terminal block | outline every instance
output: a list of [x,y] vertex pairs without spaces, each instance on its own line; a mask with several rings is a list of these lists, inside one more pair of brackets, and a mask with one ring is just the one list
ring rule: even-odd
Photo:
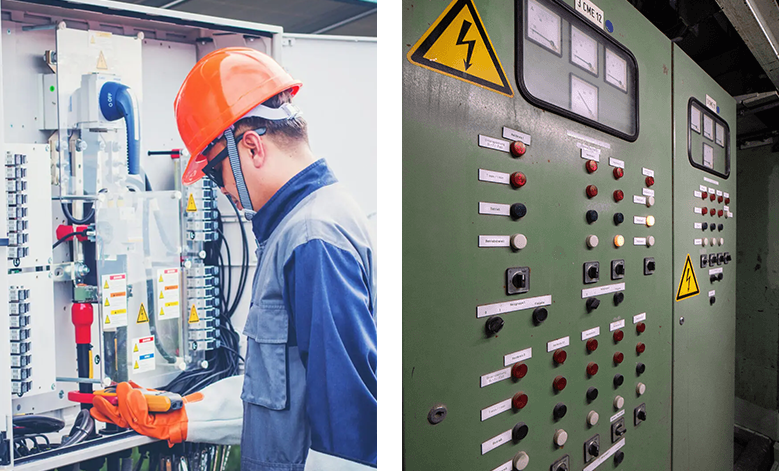
[[28,241],[29,237],[27,230],[28,226],[27,193],[27,155],[7,152],[6,157],[6,183],[7,201],[8,235],[9,241],[8,258],[16,268],[20,266],[22,258],[27,257],[29,253]]

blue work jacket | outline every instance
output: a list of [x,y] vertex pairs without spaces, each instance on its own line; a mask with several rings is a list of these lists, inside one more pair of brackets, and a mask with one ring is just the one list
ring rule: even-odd
[[253,216],[253,231],[258,242],[258,264],[254,279],[251,305],[244,332],[248,339],[243,390],[244,416],[241,446],[242,470],[303,470],[309,449],[375,468],[377,457],[376,297],[374,248],[365,217],[359,207],[338,182],[323,160],[318,160],[292,178]]

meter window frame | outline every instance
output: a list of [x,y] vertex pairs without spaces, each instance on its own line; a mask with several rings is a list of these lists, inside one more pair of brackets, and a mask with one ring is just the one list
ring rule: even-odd
[[[585,33],[605,48],[611,47],[613,51],[618,51],[628,58],[634,71],[632,79],[628,84],[628,88],[634,90],[634,134],[629,134],[573,112],[570,110],[536,97],[527,89],[524,79],[524,41],[528,40],[535,44],[539,43],[528,37],[526,29],[528,0],[515,0],[515,65],[514,69],[516,81],[521,94],[527,101],[533,105],[630,142],[635,142],[638,138],[640,132],[639,89],[639,67],[637,59],[630,50],[599,28],[589,22],[585,17],[568,5],[560,0],[545,0],[576,18],[580,22],[576,26],[581,32]],[[544,45],[540,45],[545,51],[561,58],[564,53],[562,35],[561,38],[561,51],[559,55]],[[562,31],[564,17],[556,11],[551,10],[561,18],[560,25]],[[605,66],[605,51],[604,53],[604,68]],[[582,69],[580,66],[576,65],[577,69]],[[568,47],[570,48],[570,37]],[[573,24],[570,20],[569,25]]]
[[[718,115],[714,113],[701,102],[694,97],[690,97],[687,106],[687,148],[688,160],[693,167],[724,179],[727,180],[731,173],[731,155],[730,144],[731,138],[730,129],[728,123]],[[716,133],[716,124],[719,123],[725,128],[725,143],[724,147],[725,153],[725,173],[718,172],[712,168],[706,167],[693,159],[692,152],[692,135],[691,120],[692,110],[694,103],[699,108],[701,123],[703,122],[704,116],[708,114],[713,121],[713,132]],[[703,136],[702,123],[700,136],[705,144],[707,138]],[[714,144],[713,149],[718,144],[713,140],[709,140]],[[703,154],[701,154],[702,159],[703,161]]]

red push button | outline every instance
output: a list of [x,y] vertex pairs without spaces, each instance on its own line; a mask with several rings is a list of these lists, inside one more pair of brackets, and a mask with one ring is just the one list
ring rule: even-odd
[[613,360],[615,364],[619,364],[623,362],[624,360],[624,354],[620,352],[616,352],[613,356]]
[[512,187],[516,189],[521,187],[525,185],[527,181],[526,177],[523,173],[519,172],[513,172],[510,177],[510,183]]
[[515,409],[519,410],[523,408],[527,405],[528,399],[527,395],[520,391],[513,396],[512,400],[512,404]]
[[613,334],[613,338],[614,342],[619,342],[623,340],[624,336],[624,334],[622,330],[615,330]]
[[553,357],[554,362],[559,365],[563,364],[566,361],[567,357],[567,353],[563,350],[559,349],[554,352]]
[[598,370],[598,366],[595,362],[590,362],[587,366],[586,370],[588,375],[591,377],[597,374]]
[[636,324],[636,329],[637,333],[641,333],[645,332],[646,328],[646,326],[644,322],[638,322],[640,323]]
[[598,190],[596,186],[594,185],[588,185],[586,188],[586,193],[589,198],[593,198],[594,197],[598,194]]
[[598,341],[595,339],[589,339],[586,344],[586,349],[587,347],[588,352],[592,352],[596,350],[598,347]]
[[704,207],[703,206],[701,210],[702,214],[703,215],[707,215],[708,213],[708,208]]
[[598,163],[592,160],[588,160],[585,166],[588,173],[594,173],[598,168]]
[[706,192],[702,192],[702,199],[705,200],[708,198],[708,193]]
[[723,210],[719,210],[717,214],[718,214],[718,217],[722,217],[724,213],[724,211]]
[[724,197],[720,195],[719,197],[718,195],[718,202],[721,203],[722,203],[724,198],[722,198]]
[[716,199],[716,195],[715,193],[711,193],[710,196],[709,195],[711,201],[714,201]]
[[514,141],[510,146],[510,150],[511,154],[515,157],[519,157],[523,155],[526,151],[526,147],[525,144],[520,141]]
[[724,201],[725,204],[729,204],[730,202],[730,198],[728,197],[729,198],[725,198]]
[[711,217],[715,217],[716,216],[716,212],[715,208],[712,208],[710,211],[710,213]]
[[618,168],[614,168],[613,173],[613,174],[616,180],[624,176],[624,171],[622,168],[616,167]]
[[616,202],[618,202],[624,199],[624,192],[621,190],[615,190],[613,193],[613,197]]
[[567,380],[562,376],[556,376],[553,381],[553,385],[554,389],[558,392],[562,391],[566,387],[567,383]]
[[647,187],[651,187],[655,182],[654,178],[650,176],[647,176],[645,180],[646,185]]
[[645,344],[639,342],[636,347],[636,350],[637,354],[641,354],[645,352],[646,347]]
[[512,377],[516,379],[520,379],[526,376],[528,369],[527,365],[523,363],[517,363],[513,365],[511,373],[512,373]]

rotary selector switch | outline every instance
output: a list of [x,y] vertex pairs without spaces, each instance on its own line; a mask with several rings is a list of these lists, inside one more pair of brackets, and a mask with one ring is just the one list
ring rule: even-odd
[[496,335],[503,328],[504,324],[504,320],[499,316],[494,316],[489,318],[486,322],[485,326],[485,330],[488,336]]

